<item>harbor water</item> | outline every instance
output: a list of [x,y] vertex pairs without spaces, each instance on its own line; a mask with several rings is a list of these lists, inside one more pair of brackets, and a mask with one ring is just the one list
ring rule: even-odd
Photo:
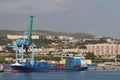
[[24,73],[16,73],[6,72],[0,73],[0,80],[120,80],[120,71],[115,70],[111,71],[105,71],[107,70],[99,71],[95,70],[97,71],[89,71],[73,72],[40,72]]

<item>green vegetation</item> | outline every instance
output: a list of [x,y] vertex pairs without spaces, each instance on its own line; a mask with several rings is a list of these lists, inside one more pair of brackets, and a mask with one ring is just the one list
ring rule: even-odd
[[8,43],[12,43],[12,40],[10,40],[5,37],[0,37],[0,45],[7,45]]
[[76,43],[76,45],[74,45],[80,49],[86,49],[87,48],[85,44],[86,43],[81,42],[83,43],[78,42],[80,43]]
[[[88,54],[84,57],[87,59],[93,60],[91,61],[94,63],[98,63],[111,62],[115,62],[115,59],[105,59],[100,56],[95,56],[94,53],[88,52],[90,53],[86,53]],[[119,57],[120,57],[120,56],[119,55]]]
[[86,53],[88,54],[84,57],[87,59],[91,59],[90,60],[94,61],[96,57],[94,54],[95,53],[88,52],[90,53]]
[[120,58],[120,55],[116,55],[116,58]]
[[100,40],[93,40],[89,41],[91,40],[87,40],[86,39],[85,44],[92,44],[103,43],[107,43],[107,42],[105,38],[101,38]]
[[54,41],[46,39],[44,36],[41,36],[39,39],[35,40],[33,40],[34,44],[38,45],[37,46],[37,48],[41,48],[42,47],[46,48],[49,47],[49,43],[50,45],[53,41],[54,43]]
[[[13,53],[9,54],[5,53],[4,54],[0,54],[0,62],[3,63],[15,63],[15,61],[11,60],[8,59],[15,59],[15,54]],[[7,57],[8,60],[6,60]]]
[[48,55],[35,55],[35,59],[36,61],[45,60],[51,60],[60,61],[60,58],[58,57],[53,57],[53,55],[52,55],[46,54]]

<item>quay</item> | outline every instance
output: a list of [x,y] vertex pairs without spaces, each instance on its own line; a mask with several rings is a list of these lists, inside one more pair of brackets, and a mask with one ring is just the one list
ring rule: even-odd
[[120,70],[120,65],[104,65],[104,66],[92,67],[88,67],[88,70]]

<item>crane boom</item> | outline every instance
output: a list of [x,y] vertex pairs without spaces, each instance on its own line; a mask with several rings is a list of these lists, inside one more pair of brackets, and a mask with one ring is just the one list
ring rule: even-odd
[[27,46],[29,46],[31,44],[32,40],[31,35],[32,37],[32,31],[33,21],[33,17],[35,16],[30,16],[30,25],[28,33]]

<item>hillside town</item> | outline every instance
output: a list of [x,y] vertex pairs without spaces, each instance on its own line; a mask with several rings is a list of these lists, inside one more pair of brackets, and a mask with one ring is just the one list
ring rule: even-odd
[[[34,44],[34,53],[36,56],[41,55],[46,55],[63,56],[73,56],[77,53],[79,52],[81,54],[85,56],[91,53],[93,53],[97,58],[106,59],[113,59],[113,60],[117,58],[120,54],[120,47],[119,40],[113,39],[114,38],[104,37],[98,37],[88,38],[84,38],[78,39],[74,37],[65,36],[61,36],[55,37],[51,35],[42,36],[38,35],[33,35],[32,37]],[[0,47],[1,55],[6,55],[14,52],[15,54],[15,47],[14,47],[11,49],[6,48],[6,47],[8,44],[8,43],[5,45],[1,45]],[[15,40],[19,38],[21,38],[22,35],[17,35],[7,34],[7,38],[10,42],[11,41],[12,46],[16,45],[15,44]],[[92,61],[91,58],[88,58],[87,63],[90,64],[93,62],[97,62],[96,61]],[[5,60],[9,61],[14,59],[12,59],[7,57]]]
[[[82,54],[90,52],[93,52],[96,56],[100,56],[99,55],[103,57],[104,58],[115,58],[115,56],[120,54],[120,46],[119,41],[112,38],[110,38],[96,37],[89,39],[90,38],[86,39],[88,38],[78,39],[73,38],[75,37],[62,36],[58,36],[57,38],[53,36],[49,35],[45,36],[44,36],[43,40],[49,40],[53,41],[47,44],[49,45],[47,47],[43,46],[39,46],[41,47],[38,46],[42,44],[43,43],[37,44],[35,44],[35,51],[34,49],[35,54],[48,54],[48,52],[52,52],[52,54],[66,54],[71,52],[75,52],[75,53],[80,51]],[[7,37],[9,39],[13,41],[12,43],[15,44],[15,42],[14,41],[22,36],[20,35],[12,35],[8,34]],[[38,35],[33,35],[32,37],[33,41],[35,40],[39,40],[40,38],[40,36]],[[1,52],[3,49],[4,51],[4,46],[6,45],[0,47]]]

